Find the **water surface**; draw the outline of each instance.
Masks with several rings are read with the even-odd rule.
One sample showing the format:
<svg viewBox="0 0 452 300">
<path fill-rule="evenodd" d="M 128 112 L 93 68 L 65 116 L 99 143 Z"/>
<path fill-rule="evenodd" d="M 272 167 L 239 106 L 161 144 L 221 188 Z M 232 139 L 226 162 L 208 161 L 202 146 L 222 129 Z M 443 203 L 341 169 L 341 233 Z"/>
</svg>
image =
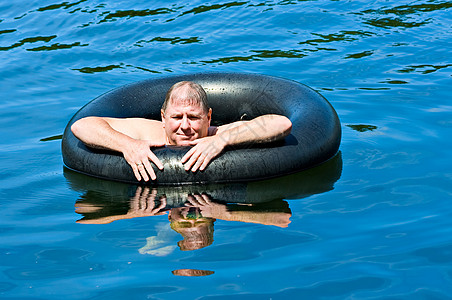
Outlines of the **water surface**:
<svg viewBox="0 0 452 300">
<path fill-rule="evenodd" d="M 450 299 L 452 270 L 451 145 L 451 2 L 438 0 L 398 1 L 212 1 L 141 1 L 0 1 L 0 198 L 0 297 L 6 299 L 123 299 L 223 298 L 258 299 L 319 298 Z M 259 73 L 287 78 L 309 85 L 324 95 L 336 109 L 342 122 L 343 137 L 339 156 L 333 163 L 297 176 L 262 185 L 197 187 L 192 189 L 152 190 L 75 176 L 63 168 L 60 148 L 61 134 L 72 115 L 89 100 L 118 86 L 147 78 L 206 71 Z M 208 191 L 214 199 L 189 198 L 203 206 L 206 215 L 219 217 L 204 220 L 204 245 L 189 239 L 183 246 L 203 246 L 194 251 L 183 247 L 181 229 L 171 225 L 171 216 L 194 220 L 199 210 L 184 211 L 180 205 L 191 193 L 198 196 Z M 163 213 L 147 217 L 156 207 Z"/>
</svg>

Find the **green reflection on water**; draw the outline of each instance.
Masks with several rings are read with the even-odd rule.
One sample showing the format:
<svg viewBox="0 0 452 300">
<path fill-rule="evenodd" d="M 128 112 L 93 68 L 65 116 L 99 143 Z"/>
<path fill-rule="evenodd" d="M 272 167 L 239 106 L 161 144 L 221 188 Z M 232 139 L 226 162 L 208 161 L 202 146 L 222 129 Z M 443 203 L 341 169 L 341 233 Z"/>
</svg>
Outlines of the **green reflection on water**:
<svg viewBox="0 0 452 300">
<path fill-rule="evenodd" d="M 351 125 L 345 125 L 348 127 L 356 131 L 360 132 L 373 131 L 377 129 L 377 126 L 372 125 L 358 124 L 353 125 L 349 124 Z"/>
<path fill-rule="evenodd" d="M 5 51 L 22 46 L 23 45 L 26 43 L 44 42 L 48 42 L 53 39 L 57 37 L 57 35 L 53 35 L 51 36 L 39 36 L 35 37 L 25 38 L 16 43 L 13 44 L 13 45 L 5 47 L 0 47 L 0 51 Z"/>
<path fill-rule="evenodd" d="M 69 49 L 75 47 L 84 47 L 90 45 L 88 44 L 82 44 L 79 42 L 74 42 L 76 43 L 68 44 L 61 44 L 57 43 L 50 46 L 43 46 L 27 49 L 25 50 L 30 51 L 48 51 L 64 49 Z"/>
</svg>

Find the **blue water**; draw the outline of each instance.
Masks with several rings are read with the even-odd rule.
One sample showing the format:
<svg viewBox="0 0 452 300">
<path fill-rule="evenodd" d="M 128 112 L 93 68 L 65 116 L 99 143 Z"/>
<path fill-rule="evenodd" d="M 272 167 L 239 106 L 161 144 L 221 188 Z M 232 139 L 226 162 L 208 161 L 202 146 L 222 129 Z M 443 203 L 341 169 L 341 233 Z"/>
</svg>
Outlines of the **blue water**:
<svg viewBox="0 0 452 300">
<path fill-rule="evenodd" d="M 76 0 L 4 1 L 0 2 L 0 299 L 228 299 L 232 297 L 242 299 L 448 299 L 452 293 L 452 167 L 451 43 L 452 3 L 440 0 L 316 1 L 118 1 Z M 63 169 L 60 147 L 62 133 L 71 116 L 85 103 L 110 89 L 142 79 L 204 71 L 260 73 L 287 78 L 309 85 L 324 95 L 336 109 L 342 123 L 343 137 L 339 156 L 328 166 L 270 184 L 255 185 L 256 201 L 246 205 L 244 187 L 197 187 L 197 191 L 221 192 L 225 201 L 242 203 L 216 204 L 217 211 L 227 212 L 209 223 L 214 232 L 200 250 L 182 251 L 178 243 L 184 237 L 170 227 L 168 203 L 163 214 L 145 217 L 160 201 L 149 201 L 139 195 L 150 190 L 77 176 Z M 159 198 L 163 193 L 174 202 L 186 200 L 185 191 L 174 188 L 154 191 Z M 215 215 L 215 208 L 205 207 L 204 214 Z"/>
</svg>

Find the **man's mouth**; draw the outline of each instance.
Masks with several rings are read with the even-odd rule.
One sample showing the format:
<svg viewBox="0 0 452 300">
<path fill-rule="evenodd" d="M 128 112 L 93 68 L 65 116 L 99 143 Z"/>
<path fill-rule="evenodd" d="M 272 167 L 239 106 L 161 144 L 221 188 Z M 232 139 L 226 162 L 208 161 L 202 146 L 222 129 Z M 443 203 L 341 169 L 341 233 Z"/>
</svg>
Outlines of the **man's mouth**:
<svg viewBox="0 0 452 300">
<path fill-rule="evenodd" d="M 185 140 L 189 140 L 193 138 L 194 136 L 193 134 L 189 135 L 183 134 L 177 134 L 178 137 Z"/>
</svg>

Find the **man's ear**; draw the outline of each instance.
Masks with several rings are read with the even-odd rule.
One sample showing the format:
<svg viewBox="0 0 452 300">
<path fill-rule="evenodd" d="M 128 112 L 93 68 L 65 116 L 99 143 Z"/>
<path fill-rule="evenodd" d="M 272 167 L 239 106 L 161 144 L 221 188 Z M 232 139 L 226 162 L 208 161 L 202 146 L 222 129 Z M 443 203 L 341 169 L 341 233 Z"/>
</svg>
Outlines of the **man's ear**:
<svg viewBox="0 0 452 300">
<path fill-rule="evenodd" d="M 212 111 L 211 107 L 210 109 L 209 107 L 209 111 L 207 115 L 208 120 L 209 124 L 209 126 L 210 126 Z"/>
<path fill-rule="evenodd" d="M 164 129 L 165 127 L 165 117 L 163 109 L 161 111 L 161 119 L 163 127 Z"/>
</svg>

